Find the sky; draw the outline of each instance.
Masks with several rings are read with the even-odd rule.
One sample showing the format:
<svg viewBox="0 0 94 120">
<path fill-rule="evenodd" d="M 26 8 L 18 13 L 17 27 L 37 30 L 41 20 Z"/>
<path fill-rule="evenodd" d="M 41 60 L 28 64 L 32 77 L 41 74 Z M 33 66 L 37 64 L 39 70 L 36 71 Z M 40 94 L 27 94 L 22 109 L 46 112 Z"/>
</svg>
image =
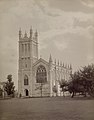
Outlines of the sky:
<svg viewBox="0 0 94 120">
<path fill-rule="evenodd" d="M 29 32 L 31 25 L 33 29 L 33 32 L 38 31 L 39 49 L 39 56 L 41 55 L 42 58 L 48 61 L 50 54 L 52 55 L 53 63 L 56 58 L 57 62 L 59 60 L 65 63 L 66 64 L 72 64 L 73 71 L 79 70 L 81 67 L 89 64 L 94 63 L 94 0 L 0 0 L 0 81 L 7 81 L 7 77 L 8 73 L 13 75 L 13 80 L 15 84 L 15 85 L 17 89 L 18 77 L 18 36 L 19 27 L 20 29 L 21 27 L 23 35 L 24 34 L 26 30 L 29 36 Z"/>
</svg>

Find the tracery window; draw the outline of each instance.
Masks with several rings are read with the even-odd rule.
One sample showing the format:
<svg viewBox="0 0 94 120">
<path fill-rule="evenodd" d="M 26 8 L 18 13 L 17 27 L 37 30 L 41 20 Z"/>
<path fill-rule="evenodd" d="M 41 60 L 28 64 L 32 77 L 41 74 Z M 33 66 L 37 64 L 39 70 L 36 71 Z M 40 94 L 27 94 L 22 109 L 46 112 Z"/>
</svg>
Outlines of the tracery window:
<svg viewBox="0 0 94 120">
<path fill-rule="evenodd" d="M 46 83 L 47 81 L 47 74 L 46 69 L 43 65 L 39 65 L 41 66 L 38 66 L 36 74 L 36 82 L 39 83 Z"/>
<path fill-rule="evenodd" d="M 26 74 L 24 77 L 24 85 L 28 85 L 29 84 L 28 77 Z"/>
<path fill-rule="evenodd" d="M 25 53 L 27 53 L 27 44 L 25 44 Z"/>
</svg>

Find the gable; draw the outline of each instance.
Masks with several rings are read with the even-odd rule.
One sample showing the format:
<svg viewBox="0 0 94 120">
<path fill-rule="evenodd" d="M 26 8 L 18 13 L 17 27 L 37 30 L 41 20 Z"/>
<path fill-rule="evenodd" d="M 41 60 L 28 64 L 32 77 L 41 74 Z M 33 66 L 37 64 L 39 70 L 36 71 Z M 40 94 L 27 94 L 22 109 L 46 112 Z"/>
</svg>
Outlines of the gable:
<svg viewBox="0 0 94 120">
<path fill-rule="evenodd" d="M 33 67 L 38 65 L 39 64 L 45 64 L 47 67 L 49 64 L 49 63 L 43 59 L 41 58 L 33 64 Z"/>
</svg>

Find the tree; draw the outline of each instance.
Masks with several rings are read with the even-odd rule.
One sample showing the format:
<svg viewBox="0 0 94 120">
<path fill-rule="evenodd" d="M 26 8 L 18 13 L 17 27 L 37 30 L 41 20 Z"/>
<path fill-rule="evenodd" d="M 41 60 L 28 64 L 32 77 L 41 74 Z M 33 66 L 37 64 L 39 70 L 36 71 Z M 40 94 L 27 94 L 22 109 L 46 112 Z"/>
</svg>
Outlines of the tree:
<svg viewBox="0 0 94 120">
<path fill-rule="evenodd" d="M 14 82 L 12 82 L 12 75 L 11 74 L 7 76 L 7 82 L 5 84 L 4 88 L 8 95 L 12 95 L 13 96 L 15 91 L 14 88 L 15 90 Z"/>
<path fill-rule="evenodd" d="M 84 69 L 80 70 L 81 74 L 81 77 L 83 81 L 83 85 L 87 91 L 88 93 L 89 94 L 94 97 L 94 64 L 90 64 L 92 65 L 89 65 L 82 68 Z"/>
<path fill-rule="evenodd" d="M 62 88 L 63 96 L 65 96 L 64 92 L 65 93 L 67 90 L 68 92 L 68 82 L 63 79 L 60 81 L 59 80 L 60 88 Z"/>
<path fill-rule="evenodd" d="M 83 80 L 82 79 L 79 71 L 75 72 L 75 73 L 71 75 L 72 80 L 69 82 L 68 87 L 68 91 L 73 94 L 72 95 L 71 97 L 75 97 L 73 96 L 76 95 L 76 93 L 83 94 L 85 97 L 86 95 L 86 91 L 84 86 L 83 85 Z"/>
<path fill-rule="evenodd" d="M 86 92 L 87 93 L 92 96 L 94 96 L 94 64 L 93 64 L 86 66 L 81 69 L 73 74 L 71 76 L 72 80 L 69 85 L 68 88 L 70 92 L 70 93 L 74 93 L 72 95 L 72 97 L 78 92 L 86 96 Z"/>
</svg>

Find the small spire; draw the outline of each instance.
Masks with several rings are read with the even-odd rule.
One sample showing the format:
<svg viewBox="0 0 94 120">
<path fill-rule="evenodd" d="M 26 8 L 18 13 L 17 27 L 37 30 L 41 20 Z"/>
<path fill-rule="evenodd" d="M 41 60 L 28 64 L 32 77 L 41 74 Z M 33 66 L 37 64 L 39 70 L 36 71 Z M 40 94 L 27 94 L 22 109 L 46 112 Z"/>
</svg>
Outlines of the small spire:
<svg viewBox="0 0 94 120">
<path fill-rule="evenodd" d="M 24 36 L 26 39 L 27 35 L 26 30 Z"/>
<path fill-rule="evenodd" d="M 33 39 L 35 42 L 38 42 L 38 33 L 36 29 L 36 33 L 35 31 Z"/>
<path fill-rule="evenodd" d="M 62 61 L 60 61 L 60 66 L 62 66 Z"/>
<path fill-rule="evenodd" d="M 63 62 L 63 66 L 64 68 L 64 64 Z"/>
<path fill-rule="evenodd" d="M 32 38 L 33 30 L 32 31 L 32 27 L 31 25 L 30 32 L 30 38 Z"/>
<path fill-rule="evenodd" d="M 49 62 L 52 62 L 52 58 L 50 53 Z"/>
<path fill-rule="evenodd" d="M 37 30 L 36 29 L 35 36 L 37 39 L 38 34 Z"/>
<path fill-rule="evenodd" d="M 55 60 L 55 66 L 56 64 L 56 58 Z"/>
<path fill-rule="evenodd" d="M 30 28 L 30 32 L 32 32 L 32 25 Z"/>
<path fill-rule="evenodd" d="M 70 63 L 70 69 L 72 69 L 72 65 Z"/>
<path fill-rule="evenodd" d="M 68 68 L 70 68 L 69 65 L 68 63 Z"/>
<path fill-rule="evenodd" d="M 19 30 L 19 40 L 21 38 L 22 34 L 21 27 Z"/>
<path fill-rule="evenodd" d="M 54 67 L 56 71 L 56 58 L 54 61 L 55 66 Z"/>
<path fill-rule="evenodd" d="M 21 33 L 21 27 L 19 30 L 19 33 Z"/>
<path fill-rule="evenodd" d="M 58 61 L 58 66 L 59 64 L 59 59 Z"/>
</svg>

